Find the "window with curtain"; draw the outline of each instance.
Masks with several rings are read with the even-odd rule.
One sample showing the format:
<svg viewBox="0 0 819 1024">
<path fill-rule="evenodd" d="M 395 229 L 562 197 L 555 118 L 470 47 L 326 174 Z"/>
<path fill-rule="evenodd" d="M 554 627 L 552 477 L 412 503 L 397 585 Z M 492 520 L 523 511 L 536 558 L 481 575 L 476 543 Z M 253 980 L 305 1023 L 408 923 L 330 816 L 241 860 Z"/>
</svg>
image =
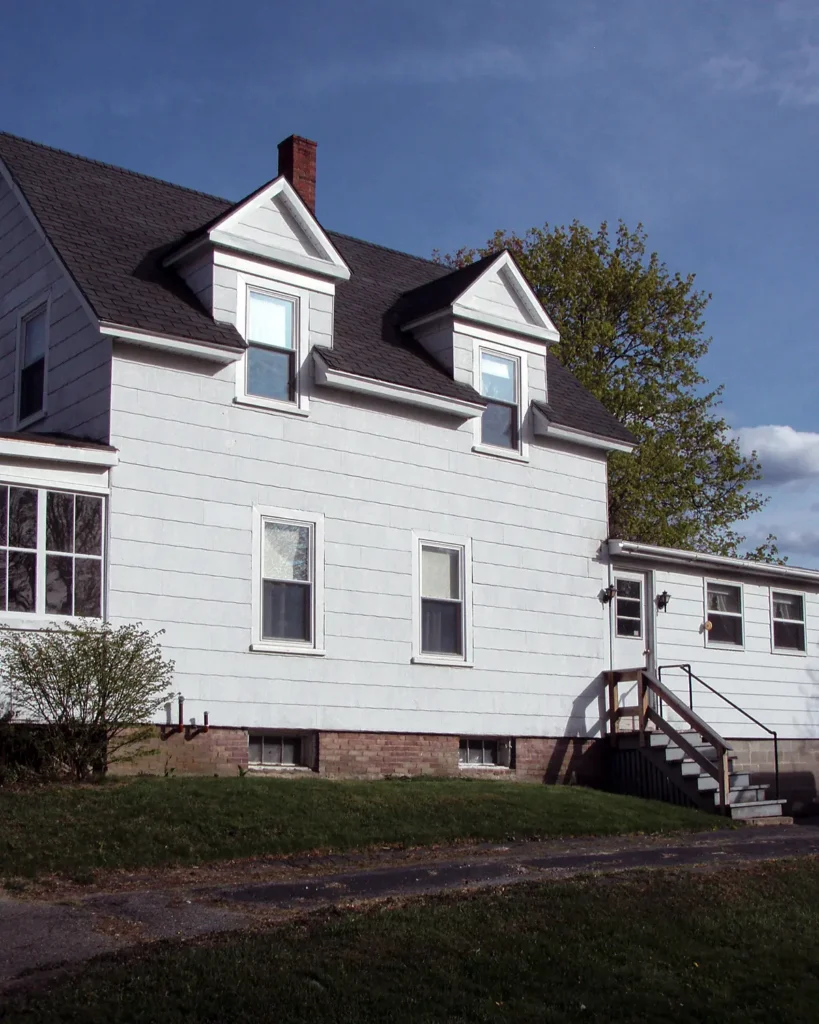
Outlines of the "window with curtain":
<svg viewBox="0 0 819 1024">
<path fill-rule="evenodd" d="M 250 289 L 247 298 L 247 338 L 248 346 L 245 369 L 245 390 L 247 395 L 281 402 L 294 402 L 296 398 L 296 347 L 297 300 Z"/>
<path fill-rule="evenodd" d="M 463 548 L 442 546 L 422 543 L 420 564 L 421 578 L 421 654 L 437 654 L 464 657 Z"/>
<path fill-rule="evenodd" d="M 740 586 L 713 582 L 706 582 L 707 600 L 707 615 L 712 627 L 707 633 L 707 643 L 743 646 L 742 590 Z"/>
<path fill-rule="evenodd" d="M 313 642 L 314 603 L 314 526 L 310 524 L 264 519 L 262 526 L 262 639 L 295 642 L 308 644 Z"/>
<path fill-rule="evenodd" d="M 503 356 L 494 352 L 481 350 L 479 355 L 480 363 L 480 394 L 489 400 L 482 415 L 481 426 L 481 439 L 483 444 L 508 449 L 517 449 L 519 445 L 519 362 L 516 358 Z"/>
<path fill-rule="evenodd" d="M 776 649 L 805 652 L 806 648 L 805 609 L 804 595 L 796 593 L 772 591 L 773 644 Z"/>
<path fill-rule="evenodd" d="M 18 422 L 28 421 L 44 409 L 45 401 L 45 370 L 48 335 L 48 306 L 43 306 L 25 317 L 21 324 L 19 388 L 18 403 Z"/>
</svg>

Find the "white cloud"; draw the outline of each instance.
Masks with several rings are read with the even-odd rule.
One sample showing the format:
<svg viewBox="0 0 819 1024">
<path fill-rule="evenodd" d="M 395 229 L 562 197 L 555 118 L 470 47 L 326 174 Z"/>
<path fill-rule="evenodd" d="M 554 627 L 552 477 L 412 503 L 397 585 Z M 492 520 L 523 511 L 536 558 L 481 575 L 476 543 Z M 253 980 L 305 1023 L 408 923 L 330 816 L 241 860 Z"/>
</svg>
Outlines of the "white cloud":
<svg viewBox="0 0 819 1024">
<path fill-rule="evenodd" d="M 728 55 L 722 55 L 708 59 L 703 70 L 716 86 L 727 90 L 741 92 L 757 89 L 761 84 L 765 76 L 763 69 L 754 61 L 746 57 L 735 57 Z"/>
<path fill-rule="evenodd" d="M 787 425 L 767 425 L 741 428 L 733 433 L 738 437 L 741 451 L 747 456 L 755 450 L 762 466 L 763 482 L 769 485 L 777 485 L 819 478 L 819 433 L 797 431 Z"/>
</svg>

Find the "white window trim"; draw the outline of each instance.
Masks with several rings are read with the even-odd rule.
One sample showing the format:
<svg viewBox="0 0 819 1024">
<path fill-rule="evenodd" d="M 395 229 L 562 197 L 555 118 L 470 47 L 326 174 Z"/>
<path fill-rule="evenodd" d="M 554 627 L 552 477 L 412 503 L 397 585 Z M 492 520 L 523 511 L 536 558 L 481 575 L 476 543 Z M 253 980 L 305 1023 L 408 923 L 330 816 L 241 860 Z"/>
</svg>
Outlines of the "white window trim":
<svg viewBox="0 0 819 1024">
<path fill-rule="evenodd" d="M 325 656 L 324 549 L 324 514 L 267 506 L 254 506 L 252 532 L 252 601 L 251 605 L 252 621 L 250 651 L 260 653 L 311 656 Z M 282 520 L 311 526 L 313 539 L 312 562 L 313 579 L 312 642 L 267 640 L 262 638 L 262 523 L 268 519 Z"/>
<path fill-rule="evenodd" d="M 648 647 L 646 623 L 647 618 L 646 611 L 646 579 L 644 574 L 626 571 L 621 572 L 614 569 L 613 576 L 613 582 L 615 586 L 615 593 L 611 603 L 613 611 L 613 633 L 615 640 L 643 640 Z M 618 617 L 617 604 L 619 597 L 616 591 L 616 586 L 619 579 L 629 582 L 637 582 L 640 587 L 640 615 L 639 619 L 640 631 L 638 635 L 622 635 L 617 632 L 617 621 Z M 622 616 L 623 618 L 635 621 L 633 616 Z M 634 600 L 626 598 L 624 600 Z"/>
<path fill-rule="evenodd" d="M 22 307 L 18 313 L 17 324 L 15 371 L 14 415 L 15 430 L 21 430 L 46 418 L 48 414 L 48 380 L 50 356 L 51 312 L 51 295 L 49 293 L 41 296 Z M 41 309 L 45 309 L 46 321 L 46 333 L 44 357 L 43 394 L 43 405 L 41 410 L 21 420 L 19 416 L 21 391 L 21 379 L 23 368 L 23 339 L 24 323 Z"/>
<path fill-rule="evenodd" d="M 778 655 L 806 657 L 808 644 L 807 615 L 807 600 L 805 592 L 793 590 L 786 588 L 771 586 L 769 590 L 770 630 L 771 652 Z M 774 592 L 797 596 L 802 600 L 803 619 L 802 621 L 805 646 L 803 650 L 788 648 L 776 647 L 774 639 L 774 605 L 773 596 Z M 781 623 L 787 620 L 776 619 Z"/>
<path fill-rule="evenodd" d="M 247 342 L 247 318 L 248 294 L 251 290 L 294 301 L 296 309 L 293 328 L 294 360 L 296 369 L 295 402 L 285 402 L 247 394 L 245 387 L 247 360 L 246 351 L 236 365 L 236 390 L 234 400 L 236 404 L 285 414 L 306 416 L 309 412 L 308 382 L 309 332 L 309 292 L 283 282 L 237 273 L 237 301 L 236 328 Z"/>
<path fill-rule="evenodd" d="M 529 405 L 528 366 L 526 350 L 496 341 L 473 339 L 473 387 L 479 394 L 481 389 L 481 372 L 480 361 L 481 351 L 516 360 L 518 368 L 518 421 L 517 425 L 518 445 L 516 449 L 510 449 L 487 445 L 482 442 L 482 417 L 476 417 L 473 422 L 473 452 L 520 462 L 529 462 L 529 442 L 525 432 L 526 424 L 526 414 Z"/>
<path fill-rule="evenodd" d="M 470 668 L 474 666 L 472 615 L 472 551 L 471 540 L 467 538 L 412 531 L 412 540 L 413 634 L 411 663 L 415 664 Z M 421 550 L 422 544 L 461 549 L 461 575 L 463 618 L 463 655 L 428 654 L 422 651 L 421 629 L 422 625 L 421 602 Z"/>
<path fill-rule="evenodd" d="M 705 647 L 720 650 L 731 650 L 740 651 L 745 650 L 746 642 L 745 604 L 744 584 L 738 581 L 713 578 L 703 578 L 703 599 L 704 615 L 703 622 L 709 621 L 711 613 L 708 608 L 708 584 L 714 584 L 720 586 L 728 586 L 738 588 L 740 592 L 741 611 L 738 617 L 735 613 L 718 613 L 740 618 L 742 631 L 742 644 L 734 644 L 710 640 L 710 634 L 708 630 L 703 630 Z"/>
<path fill-rule="evenodd" d="M 0 625 L 32 630 L 41 629 L 66 622 L 94 625 L 102 623 L 107 615 L 107 591 L 108 569 L 107 547 L 108 541 L 108 500 L 106 495 L 90 490 L 45 484 L 17 483 L 4 476 L 0 481 L 0 485 L 18 487 L 37 491 L 37 528 L 36 573 L 37 589 L 34 612 L 0 610 Z M 46 612 L 46 534 L 47 524 L 46 511 L 47 495 L 48 491 L 100 497 L 102 501 L 101 568 L 101 616 L 60 615 Z"/>
</svg>

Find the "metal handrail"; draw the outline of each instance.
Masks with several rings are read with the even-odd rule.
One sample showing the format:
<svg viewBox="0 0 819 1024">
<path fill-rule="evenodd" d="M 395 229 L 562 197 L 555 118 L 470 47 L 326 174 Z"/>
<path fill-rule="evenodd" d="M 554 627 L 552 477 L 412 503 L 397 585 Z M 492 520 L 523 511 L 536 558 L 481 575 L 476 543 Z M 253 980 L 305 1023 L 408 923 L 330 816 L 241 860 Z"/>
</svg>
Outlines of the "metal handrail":
<svg viewBox="0 0 819 1024">
<path fill-rule="evenodd" d="M 773 737 L 775 772 L 775 799 L 779 799 L 780 789 L 780 780 L 778 738 L 778 733 L 763 723 L 694 673 L 690 664 L 683 663 L 661 666 L 657 670 L 658 678 L 661 683 L 663 670 L 680 669 L 687 671 L 689 686 L 689 706 L 693 712 L 693 680 L 695 680 L 716 696 L 736 710 Z"/>
</svg>

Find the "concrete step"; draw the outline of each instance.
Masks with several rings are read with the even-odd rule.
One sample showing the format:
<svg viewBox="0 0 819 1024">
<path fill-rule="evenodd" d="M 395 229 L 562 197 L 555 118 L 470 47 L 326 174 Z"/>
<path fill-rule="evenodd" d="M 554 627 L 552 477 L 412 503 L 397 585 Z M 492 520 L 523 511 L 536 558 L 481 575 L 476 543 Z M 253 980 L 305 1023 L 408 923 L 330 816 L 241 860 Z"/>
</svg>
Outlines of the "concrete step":
<svg viewBox="0 0 819 1024">
<path fill-rule="evenodd" d="M 712 776 L 701 772 L 697 778 L 697 786 L 699 791 L 704 792 L 718 789 L 718 780 Z M 747 788 L 750 784 L 750 777 L 748 773 L 733 773 L 729 775 L 729 787 L 731 790 Z M 690 778 L 694 776 L 687 776 Z"/>
<path fill-rule="evenodd" d="M 764 785 L 762 786 L 748 786 L 730 790 L 728 796 L 728 800 L 729 804 L 734 805 L 757 804 L 766 802 L 766 798 L 769 787 Z M 719 806 L 719 794 L 717 790 L 713 795 L 715 805 Z"/>
<path fill-rule="evenodd" d="M 773 817 L 781 817 L 783 805 L 787 802 L 783 800 L 761 800 L 748 803 L 731 804 L 730 809 L 731 818 L 737 820 L 747 820 L 756 818 Z"/>
<path fill-rule="evenodd" d="M 648 733 L 650 745 L 659 747 L 668 746 L 678 749 L 672 738 L 660 731 Z M 677 730 L 688 742 L 697 747 L 703 744 L 702 736 L 698 733 L 690 731 Z"/>
<path fill-rule="evenodd" d="M 667 759 L 671 763 L 678 765 L 681 771 L 684 776 L 701 775 L 702 769 L 698 763 L 691 759 L 676 759 Z M 731 774 L 736 761 L 735 755 L 729 755 L 728 761 L 729 763 L 729 772 Z"/>
</svg>

